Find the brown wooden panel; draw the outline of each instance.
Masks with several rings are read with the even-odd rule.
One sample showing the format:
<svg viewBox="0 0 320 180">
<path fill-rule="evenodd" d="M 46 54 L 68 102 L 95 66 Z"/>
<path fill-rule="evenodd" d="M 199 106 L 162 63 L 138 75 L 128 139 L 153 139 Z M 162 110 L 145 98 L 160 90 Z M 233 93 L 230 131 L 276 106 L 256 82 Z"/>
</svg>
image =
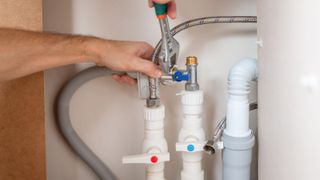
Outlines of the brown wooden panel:
<svg viewBox="0 0 320 180">
<path fill-rule="evenodd" d="M 33 75 L 9 82 L 0 84 L 0 180 L 19 180 L 23 179 L 30 180 L 40 180 L 45 179 L 45 151 L 44 118 L 44 84 L 43 73 L 38 73 Z M 0 0 L 0 27 L 6 27 L 19 28 L 42 31 L 42 0 Z"/>
</svg>

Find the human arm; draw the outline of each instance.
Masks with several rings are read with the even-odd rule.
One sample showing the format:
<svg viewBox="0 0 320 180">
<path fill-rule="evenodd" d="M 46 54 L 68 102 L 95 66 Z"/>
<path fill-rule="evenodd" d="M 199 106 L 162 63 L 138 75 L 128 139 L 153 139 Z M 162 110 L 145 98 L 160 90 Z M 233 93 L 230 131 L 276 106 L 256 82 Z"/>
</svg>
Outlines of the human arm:
<svg viewBox="0 0 320 180">
<path fill-rule="evenodd" d="M 152 62 L 148 61 L 154 49 L 149 44 L 142 42 L 130 42 L 106 40 L 94 37 L 86 36 L 68 35 L 49 33 L 36 32 L 12 29 L 4 28 L 0 28 L 0 82 L 7 81 L 47 69 L 65 65 L 86 62 L 91 62 L 108 67 L 111 69 L 119 71 L 135 71 L 142 72 L 153 77 L 159 77 L 162 73 Z M 127 82 L 133 85 L 133 80 L 125 76 L 115 76 L 114 78 L 121 82 Z"/>
</svg>

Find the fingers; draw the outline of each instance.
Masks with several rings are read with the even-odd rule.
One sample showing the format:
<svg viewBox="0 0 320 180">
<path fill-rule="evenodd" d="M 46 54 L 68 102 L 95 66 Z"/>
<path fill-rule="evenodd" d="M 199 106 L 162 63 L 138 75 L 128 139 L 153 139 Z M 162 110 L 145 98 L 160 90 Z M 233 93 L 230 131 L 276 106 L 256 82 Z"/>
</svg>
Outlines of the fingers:
<svg viewBox="0 0 320 180">
<path fill-rule="evenodd" d="M 143 42 L 117 42 L 117 46 L 111 46 L 108 53 L 103 54 L 101 62 L 104 66 L 108 67 L 113 70 L 127 72 L 140 72 L 152 77 L 158 78 L 163 74 L 154 63 L 149 60 L 153 52 L 153 47 L 147 43 Z M 122 79 L 121 77 L 115 76 L 115 80 L 122 81 L 126 81 L 126 78 Z M 129 83 L 133 81 L 128 80 Z"/>
<path fill-rule="evenodd" d="M 154 49 L 151 45 L 145 42 L 140 42 L 137 48 L 138 48 L 137 52 L 138 51 L 136 55 L 145 59 L 151 59 Z"/>
<path fill-rule="evenodd" d="M 161 70 L 159 70 L 157 66 L 153 63 L 148 60 L 136 57 L 134 57 L 131 61 L 129 65 L 128 66 L 129 71 L 136 71 L 141 72 L 147 75 L 152 77 L 159 78 L 162 74 Z"/>
<path fill-rule="evenodd" d="M 153 6 L 153 1 L 152 0 L 148 0 L 148 4 L 151 9 Z"/>
<path fill-rule="evenodd" d="M 137 52 L 136 57 L 132 57 L 131 61 L 129 65 L 129 69 L 133 70 L 131 71 L 136 71 L 141 72 L 149 76 L 158 78 L 159 77 L 163 74 L 161 72 L 158 68 L 154 63 L 147 59 L 151 59 L 154 49 L 153 48 L 151 45 L 145 42 L 141 42 L 137 44 Z"/>
<path fill-rule="evenodd" d="M 122 75 L 116 74 L 111 77 L 116 81 L 120 83 L 125 83 L 130 85 L 132 86 L 137 84 L 135 83 L 137 83 L 135 79 L 132 78 L 125 74 Z"/>
<path fill-rule="evenodd" d="M 176 17 L 176 11 L 177 13 L 176 9 L 177 10 L 176 2 L 175 1 L 171 1 L 170 3 L 169 1 L 168 10 L 168 15 L 171 19 L 175 19 Z"/>
</svg>

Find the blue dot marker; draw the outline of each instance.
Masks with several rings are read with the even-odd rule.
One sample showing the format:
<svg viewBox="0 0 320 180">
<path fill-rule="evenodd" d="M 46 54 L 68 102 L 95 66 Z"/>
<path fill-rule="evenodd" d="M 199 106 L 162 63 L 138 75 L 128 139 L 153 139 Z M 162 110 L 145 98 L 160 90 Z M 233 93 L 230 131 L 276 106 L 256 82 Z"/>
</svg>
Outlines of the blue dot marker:
<svg viewBox="0 0 320 180">
<path fill-rule="evenodd" d="M 190 152 L 193 152 L 195 148 L 194 145 L 191 144 L 187 146 L 187 150 Z"/>
</svg>

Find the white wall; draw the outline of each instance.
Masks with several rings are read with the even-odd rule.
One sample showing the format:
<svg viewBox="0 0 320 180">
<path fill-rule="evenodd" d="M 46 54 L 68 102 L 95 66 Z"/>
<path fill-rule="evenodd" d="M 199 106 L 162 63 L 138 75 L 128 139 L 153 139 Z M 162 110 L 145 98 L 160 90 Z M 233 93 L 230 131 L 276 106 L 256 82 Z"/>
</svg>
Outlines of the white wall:
<svg viewBox="0 0 320 180">
<path fill-rule="evenodd" d="M 140 165 L 121 165 L 121 156 L 140 153 L 143 136 L 143 119 L 142 108 L 145 102 L 138 99 L 136 88 L 117 84 L 107 77 L 89 82 L 78 91 L 72 101 L 71 116 L 76 129 L 84 140 L 111 168 L 121 180 L 140 180 L 144 178 L 144 168 Z M 212 130 L 221 118 L 225 115 L 227 75 L 229 68 L 242 57 L 256 57 L 256 25 L 247 24 L 243 25 L 209 25 L 189 30 L 176 37 L 181 44 L 181 63 L 187 55 L 196 55 L 200 58 L 199 73 L 200 86 L 205 92 L 204 118 L 207 135 L 212 135 Z M 67 33 L 89 34 L 111 39 L 126 40 L 142 40 L 154 45 L 160 39 L 160 31 L 152 9 L 147 8 L 146 0 L 135 1 L 131 0 L 44 0 L 44 7 L 45 30 Z M 53 102 L 58 90 L 65 81 L 81 69 L 84 65 L 78 65 L 54 69 L 46 72 L 46 112 L 47 174 L 48 180 L 68 180 L 72 179 L 83 180 L 97 179 L 94 175 L 83 163 L 80 159 L 73 154 L 59 134 L 53 118 Z M 191 18 L 216 15 L 256 15 L 255 0 L 204 0 L 200 1 L 188 0 L 178 0 L 178 19 L 171 23 L 175 25 Z M 181 121 L 180 99 L 174 95 L 181 90 L 183 86 L 162 88 L 162 101 L 166 107 L 166 135 L 171 153 L 172 159 L 166 166 L 167 180 L 178 179 L 180 167 L 179 153 L 173 151 Z M 220 154 L 212 157 L 205 156 L 206 179 L 221 179 Z M 253 92 L 252 102 L 255 96 Z"/>
<path fill-rule="evenodd" d="M 320 58 L 319 54 L 320 28 L 319 17 L 320 19 L 320 2 L 311 0 L 302 1 L 298 0 L 260 0 L 258 4 L 259 22 L 258 28 L 259 37 L 263 42 L 263 47 L 259 48 L 260 69 L 259 76 L 259 169 L 259 180 L 319 180 L 320 144 L 320 113 L 319 109 L 320 105 Z"/>
</svg>

